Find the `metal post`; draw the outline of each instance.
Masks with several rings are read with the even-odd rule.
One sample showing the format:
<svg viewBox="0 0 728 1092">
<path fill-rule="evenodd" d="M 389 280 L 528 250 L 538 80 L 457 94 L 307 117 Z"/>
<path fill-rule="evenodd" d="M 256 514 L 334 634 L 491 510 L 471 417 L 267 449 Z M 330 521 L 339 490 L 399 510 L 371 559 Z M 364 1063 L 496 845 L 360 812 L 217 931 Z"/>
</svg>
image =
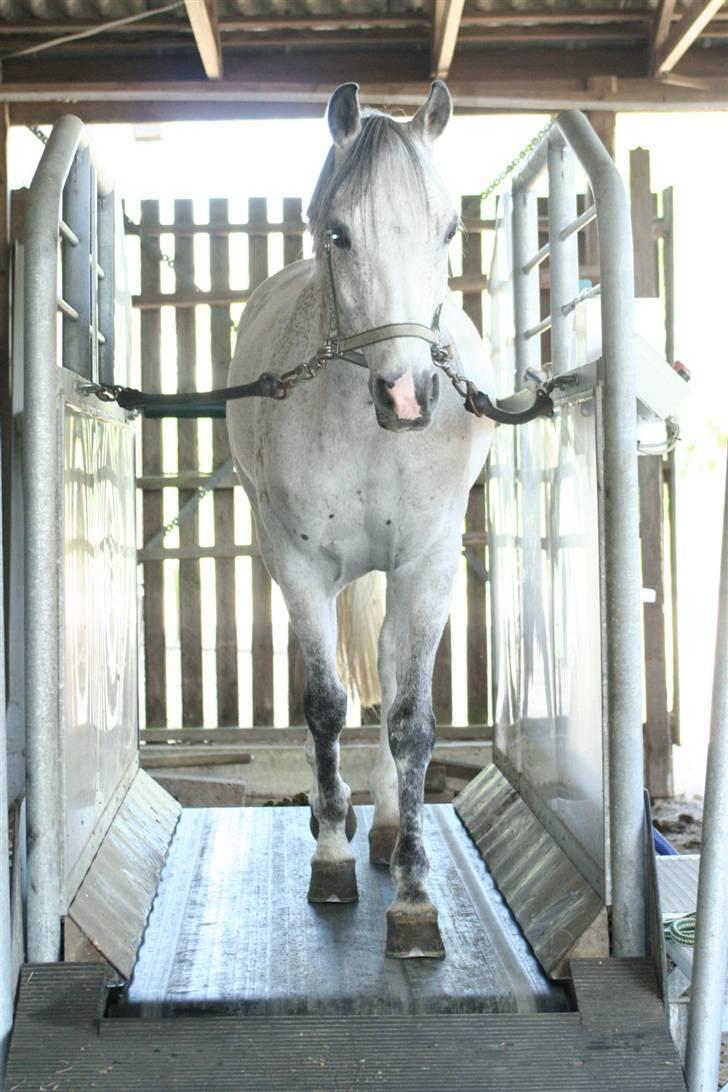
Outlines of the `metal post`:
<svg viewBox="0 0 728 1092">
<path fill-rule="evenodd" d="M 575 367 L 574 311 L 564 312 L 561 308 L 578 294 L 578 236 L 574 232 L 562 238 L 562 232 L 576 219 L 575 165 L 573 152 L 557 129 L 549 135 L 548 140 L 550 279 L 550 307 L 552 319 L 551 344 L 552 375 L 559 376 Z"/>
<path fill-rule="evenodd" d="M 93 311 L 92 283 L 97 277 L 88 256 L 92 254 L 96 199 L 90 148 L 87 144 L 77 155 L 72 165 L 68 182 L 63 194 L 63 218 L 75 234 L 78 240 L 75 245 L 64 239 L 62 243 L 64 254 L 62 277 L 63 298 L 74 308 L 78 316 L 75 320 L 66 314 L 63 319 L 63 361 L 88 380 L 98 381 L 93 368 L 95 348 L 92 344 L 91 328 Z"/>
<path fill-rule="evenodd" d="M 113 191 L 104 194 L 100 185 L 99 190 L 98 225 L 98 261 L 103 270 L 103 278 L 98 285 L 98 328 L 105 338 L 99 353 L 100 361 L 99 365 L 100 381 L 108 384 L 128 382 L 128 378 L 121 370 L 119 378 L 115 375 L 114 363 L 115 347 L 115 317 L 116 283 L 115 253 L 116 237 L 116 204 Z"/>
<path fill-rule="evenodd" d="M 640 574 L 635 371 L 633 356 L 633 307 L 634 283 L 631 223 L 625 188 L 612 160 L 585 117 L 577 111 L 568 111 L 558 117 L 558 124 L 586 171 L 595 197 L 601 259 L 604 404 L 604 464 L 605 490 L 604 513 L 608 718 L 609 793 L 613 955 L 619 957 L 644 955 L 646 948 L 646 899 L 643 834 L 643 766 L 641 668 L 641 578 Z"/>
<path fill-rule="evenodd" d="M 25 259 L 24 369 L 25 373 L 23 435 L 25 529 L 26 729 L 28 843 L 28 958 L 32 961 L 51 961 L 59 959 L 64 879 L 62 825 L 60 722 L 62 637 L 60 621 L 59 592 L 61 557 L 60 524 L 60 370 L 57 366 L 57 299 L 59 228 L 63 187 L 84 133 L 81 120 L 67 115 L 55 125 L 30 189 L 26 222 Z"/>
<path fill-rule="evenodd" d="M 728 463 L 727 459 L 719 599 L 710 738 L 707 761 L 693 969 L 687 1043 L 686 1072 L 689 1092 L 714 1092 L 718 1083 L 722 1021 L 724 1009 L 728 955 Z"/>
<path fill-rule="evenodd" d="M 539 281 L 539 265 L 526 269 L 526 264 L 535 254 L 538 248 L 538 217 L 537 198 L 529 188 L 514 183 L 512 195 L 513 235 L 513 275 L 516 371 L 515 383 L 516 389 L 522 389 L 527 371 L 541 369 L 541 348 L 539 335 L 525 337 L 525 332 L 538 324 L 540 316 Z"/>
<path fill-rule="evenodd" d="M 13 1020 L 13 1001 L 14 985 L 12 981 L 10 900 L 9 879 L 7 742 L 5 712 L 5 671 L 4 610 L 0 610 L 0 708 L 0 1083 L 2 1083 L 8 1043 Z M 2 530 L 0 527 L 0 574 L 4 571 L 2 561 Z M 0 495 L 0 514 L 2 511 L 2 499 Z"/>
</svg>

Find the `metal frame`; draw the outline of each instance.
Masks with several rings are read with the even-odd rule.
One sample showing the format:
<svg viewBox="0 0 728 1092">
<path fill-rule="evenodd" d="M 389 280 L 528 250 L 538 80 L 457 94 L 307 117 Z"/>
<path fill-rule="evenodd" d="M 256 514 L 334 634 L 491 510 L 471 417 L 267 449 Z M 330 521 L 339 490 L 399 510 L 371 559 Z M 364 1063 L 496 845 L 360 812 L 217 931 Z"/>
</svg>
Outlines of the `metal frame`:
<svg viewBox="0 0 728 1092">
<path fill-rule="evenodd" d="M 604 496 L 604 555 L 607 719 L 613 952 L 617 956 L 639 956 L 646 951 L 645 882 L 643 848 L 640 573 L 635 371 L 632 356 L 633 304 L 633 269 L 631 224 L 626 192 L 615 165 L 586 118 L 575 110 L 562 113 L 513 182 L 513 241 L 516 386 L 520 388 L 541 365 L 540 335 L 551 330 L 553 376 L 557 378 L 573 368 L 573 313 L 580 300 L 600 294 L 603 336 L 604 440 L 603 463 L 605 481 L 611 483 Z M 577 232 L 596 218 L 600 241 L 601 285 L 578 291 Z M 537 200 L 532 189 L 545 169 L 549 179 L 549 242 L 538 250 Z M 576 159 L 587 174 L 595 204 L 577 217 L 574 178 Z M 548 256 L 550 264 L 551 314 L 539 321 L 539 266 Z"/>
<path fill-rule="evenodd" d="M 3 1080 L 6 1055 L 13 1018 L 14 989 L 11 932 L 8 825 L 8 795 L 7 740 L 5 710 L 5 615 L 3 610 L 0 614 L 0 694 L 4 698 L 0 704 L 0 1084 Z M 1 528 L 2 518 L 0 514 L 0 571 L 2 571 L 2 537 Z"/>
<path fill-rule="evenodd" d="M 61 945 L 61 919 L 66 909 L 62 816 L 63 800 L 61 735 L 62 723 L 62 510 L 57 471 L 62 447 L 60 411 L 64 374 L 59 362 L 59 311 L 62 315 L 62 345 L 65 358 L 77 372 L 95 382 L 99 377 L 98 346 L 109 346 L 113 361 L 113 321 L 101 335 L 98 316 L 113 317 L 113 276 L 106 279 L 97 254 L 97 195 L 109 199 L 113 189 L 94 168 L 83 122 L 69 114 L 55 125 L 29 190 L 26 224 L 24 279 L 24 422 L 23 435 L 24 499 L 25 693 L 28 836 L 28 958 L 33 961 L 57 960 Z M 109 270 L 114 267 L 113 233 L 102 232 L 102 258 Z M 57 298 L 60 270 L 64 291 L 71 299 Z"/>
<path fill-rule="evenodd" d="M 716 1088 L 718 1083 L 721 1034 L 724 1014 L 728 952 L 728 463 L 727 459 L 718 615 L 710 739 L 707 762 L 696 923 L 696 931 L 686 1059 L 686 1075 L 690 1092 L 707 1092 Z"/>
</svg>

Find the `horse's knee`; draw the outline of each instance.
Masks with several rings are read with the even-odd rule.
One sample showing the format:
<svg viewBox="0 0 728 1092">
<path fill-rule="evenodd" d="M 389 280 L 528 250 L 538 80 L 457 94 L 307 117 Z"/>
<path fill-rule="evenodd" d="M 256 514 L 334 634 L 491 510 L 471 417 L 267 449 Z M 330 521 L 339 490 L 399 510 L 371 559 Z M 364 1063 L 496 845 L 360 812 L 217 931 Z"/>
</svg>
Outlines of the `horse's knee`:
<svg viewBox="0 0 728 1092">
<path fill-rule="evenodd" d="M 429 762 L 436 738 L 434 714 L 430 703 L 411 698 L 402 698 L 395 701 L 390 711 L 388 721 L 390 749 L 394 758 L 398 765 L 402 762 L 419 766 Z"/>
<path fill-rule="evenodd" d="M 322 739 L 338 736 L 345 722 L 347 705 L 347 697 L 346 692 L 338 679 L 315 678 L 307 683 L 303 700 L 304 713 L 313 737 L 317 744 Z"/>
</svg>

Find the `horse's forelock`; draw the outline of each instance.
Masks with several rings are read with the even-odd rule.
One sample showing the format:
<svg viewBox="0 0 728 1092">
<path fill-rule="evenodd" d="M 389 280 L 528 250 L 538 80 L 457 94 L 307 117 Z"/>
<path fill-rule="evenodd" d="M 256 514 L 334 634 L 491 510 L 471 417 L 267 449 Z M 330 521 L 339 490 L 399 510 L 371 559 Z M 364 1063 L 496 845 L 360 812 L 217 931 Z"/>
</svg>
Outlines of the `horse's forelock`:
<svg viewBox="0 0 728 1092">
<path fill-rule="evenodd" d="M 366 200 L 373 202 L 377 195 L 377 187 L 373 184 L 375 170 L 387 161 L 405 172 L 420 191 L 425 202 L 427 198 L 423 155 L 416 141 L 404 126 L 387 115 L 378 111 L 364 111 L 361 132 L 352 145 L 340 169 L 336 172 L 334 147 L 330 150 L 313 194 L 308 210 L 309 228 L 313 236 L 316 252 L 320 250 L 328 224 L 331 208 L 336 195 L 346 189 L 353 204 Z M 393 195 L 388 191 L 385 196 L 391 201 Z"/>
</svg>

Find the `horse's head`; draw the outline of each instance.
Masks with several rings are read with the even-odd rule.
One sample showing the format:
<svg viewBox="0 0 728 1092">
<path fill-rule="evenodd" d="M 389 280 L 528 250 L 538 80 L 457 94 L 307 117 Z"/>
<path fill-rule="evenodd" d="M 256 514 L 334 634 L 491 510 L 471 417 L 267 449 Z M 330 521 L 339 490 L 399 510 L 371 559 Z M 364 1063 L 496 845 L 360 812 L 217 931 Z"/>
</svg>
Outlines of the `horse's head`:
<svg viewBox="0 0 728 1092">
<path fill-rule="evenodd" d="M 344 84 L 333 93 L 328 106 L 328 123 L 334 141 L 311 202 L 309 218 L 327 296 L 330 327 L 343 337 L 393 324 L 411 323 L 433 328 L 447 291 L 448 246 L 458 227 L 458 214 L 431 160 L 431 146 L 447 125 L 453 108 L 446 84 L 436 80 L 425 103 L 410 121 L 401 122 L 377 111 L 360 111 L 357 84 Z M 428 426 L 439 398 L 439 381 L 427 340 L 399 336 L 364 349 L 369 372 L 369 386 L 379 425 L 393 431 L 420 429 Z"/>
</svg>

